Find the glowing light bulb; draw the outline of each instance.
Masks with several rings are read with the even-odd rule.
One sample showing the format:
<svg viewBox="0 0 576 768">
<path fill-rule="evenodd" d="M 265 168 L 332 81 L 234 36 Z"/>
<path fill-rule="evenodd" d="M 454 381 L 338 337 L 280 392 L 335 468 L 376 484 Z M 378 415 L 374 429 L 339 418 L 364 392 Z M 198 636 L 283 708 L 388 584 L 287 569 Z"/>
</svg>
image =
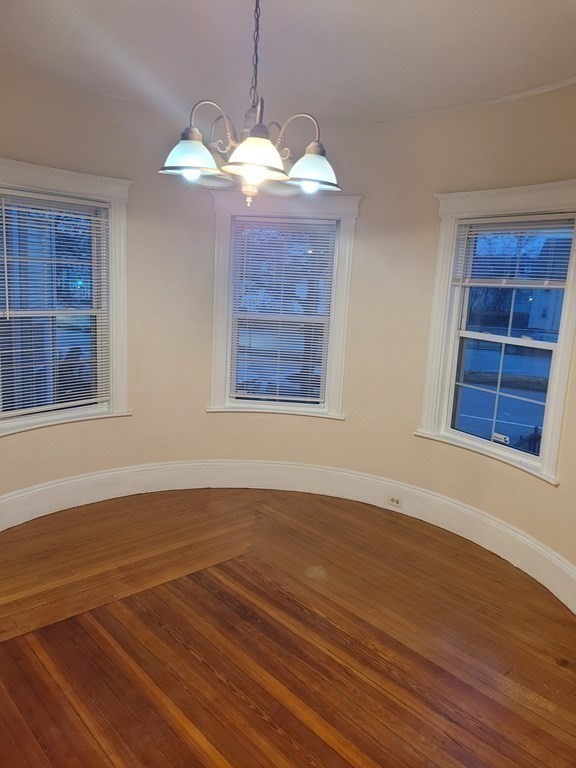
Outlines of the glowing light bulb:
<svg viewBox="0 0 576 768">
<path fill-rule="evenodd" d="M 191 182 L 195 181 L 199 179 L 201 175 L 201 171 L 198 169 L 187 169 L 182 171 L 182 175 L 186 180 Z"/>
<path fill-rule="evenodd" d="M 242 168 L 241 174 L 247 183 L 252 186 L 257 186 L 265 180 L 267 179 L 268 175 L 267 169 L 256 165 L 247 165 Z"/>
<path fill-rule="evenodd" d="M 312 194 L 318 191 L 319 187 L 319 183 L 314 181 L 301 181 L 300 184 L 303 191 L 308 194 Z"/>
</svg>

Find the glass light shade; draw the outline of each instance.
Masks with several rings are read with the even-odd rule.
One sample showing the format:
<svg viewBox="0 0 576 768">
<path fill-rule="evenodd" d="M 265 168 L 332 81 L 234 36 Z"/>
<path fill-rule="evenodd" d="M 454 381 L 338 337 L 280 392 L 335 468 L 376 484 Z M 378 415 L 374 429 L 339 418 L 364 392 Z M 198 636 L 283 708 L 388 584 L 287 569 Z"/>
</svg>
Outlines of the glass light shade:
<svg viewBox="0 0 576 768">
<path fill-rule="evenodd" d="M 301 187 L 298 185 L 280 181 L 266 181 L 261 185 L 260 190 L 264 193 L 275 196 L 282 197 L 292 197 L 301 195 L 303 191 Z"/>
<path fill-rule="evenodd" d="M 221 173 L 207 175 L 203 173 L 195 183 L 195 185 L 210 189 L 226 189 L 235 186 L 235 183 L 233 179 Z"/>
<path fill-rule="evenodd" d="M 182 139 L 170 152 L 160 173 L 183 175 L 185 171 L 189 171 L 189 180 L 193 181 L 194 172 L 199 172 L 198 179 L 202 175 L 210 175 L 219 173 L 215 160 L 209 151 L 201 141 L 196 140 Z"/>
<path fill-rule="evenodd" d="M 283 181 L 289 179 L 283 168 L 282 160 L 278 151 L 269 139 L 253 136 L 249 136 L 235 149 L 227 163 L 223 166 L 222 170 L 228 173 L 243 176 L 249 184 L 256 186 L 264 181 L 272 180 Z"/>
<path fill-rule="evenodd" d="M 292 197 L 301 195 L 303 190 L 298 186 L 294 185 L 290 185 L 285 181 L 265 181 L 260 187 L 260 191 L 269 195 L 281 197 Z M 283 168 L 288 177 L 293 164 L 293 158 L 290 156 L 283 160 Z"/>
<path fill-rule="evenodd" d="M 311 193 L 318 190 L 329 190 L 340 191 L 334 171 L 324 155 L 306 151 L 305 155 L 296 162 L 292 168 L 289 175 L 289 180 L 287 183 L 300 186 L 306 192 Z"/>
</svg>

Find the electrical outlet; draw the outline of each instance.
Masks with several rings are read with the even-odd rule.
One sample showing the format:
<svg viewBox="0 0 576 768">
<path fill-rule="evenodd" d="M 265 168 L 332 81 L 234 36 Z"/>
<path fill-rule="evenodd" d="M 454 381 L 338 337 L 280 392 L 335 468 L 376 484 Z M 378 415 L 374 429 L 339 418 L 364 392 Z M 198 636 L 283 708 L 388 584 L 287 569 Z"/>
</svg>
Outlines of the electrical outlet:
<svg viewBox="0 0 576 768">
<path fill-rule="evenodd" d="M 392 508 L 401 509 L 403 505 L 403 501 L 400 497 L 392 495 L 388 497 L 388 503 Z"/>
</svg>

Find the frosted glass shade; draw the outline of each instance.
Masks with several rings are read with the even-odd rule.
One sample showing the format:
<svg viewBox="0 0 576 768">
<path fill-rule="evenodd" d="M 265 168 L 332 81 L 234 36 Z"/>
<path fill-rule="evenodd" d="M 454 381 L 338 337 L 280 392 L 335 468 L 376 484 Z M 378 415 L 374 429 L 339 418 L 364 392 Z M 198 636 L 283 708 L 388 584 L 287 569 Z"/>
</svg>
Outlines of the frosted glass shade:
<svg viewBox="0 0 576 768">
<path fill-rule="evenodd" d="M 235 186 L 235 183 L 233 179 L 219 172 L 218 174 L 202 174 L 198 180 L 194 183 L 198 186 L 210 189 L 226 189 Z"/>
<path fill-rule="evenodd" d="M 251 184 L 257 185 L 266 180 L 274 180 L 281 181 L 289 179 L 284 170 L 282 160 L 278 151 L 269 139 L 253 136 L 249 136 L 235 149 L 227 163 L 221 168 L 225 172 L 242 176 Z"/>
<path fill-rule="evenodd" d="M 324 155 L 310 152 L 306 152 L 304 156 L 295 163 L 290 172 L 288 183 L 302 187 L 304 191 L 329 190 L 340 191 L 334 171 Z"/>
<path fill-rule="evenodd" d="M 286 182 L 276 181 L 267 181 L 262 184 L 260 188 L 261 191 L 267 194 L 280 197 L 294 197 L 302 194 L 303 190 L 297 185 L 290 185 Z"/>
<path fill-rule="evenodd" d="M 199 175 L 210 175 L 219 173 L 216 163 L 209 150 L 205 147 L 201 141 L 195 140 L 183 139 L 175 146 L 169 154 L 162 169 L 158 172 L 169 174 L 177 174 L 182 175 L 184 171 L 199 171 Z M 189 180 L 195 180 L 191 178 Z"/>
</svg>

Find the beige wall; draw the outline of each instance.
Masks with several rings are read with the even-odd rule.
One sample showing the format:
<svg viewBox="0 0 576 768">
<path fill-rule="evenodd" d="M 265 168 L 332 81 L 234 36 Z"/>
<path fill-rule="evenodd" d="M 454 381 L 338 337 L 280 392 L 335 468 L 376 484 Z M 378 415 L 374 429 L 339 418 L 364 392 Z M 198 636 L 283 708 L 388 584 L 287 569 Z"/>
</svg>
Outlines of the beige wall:
<svg viewBox="0 0 576 768">
<path fill-rule="evenodd" d="M 434 193 L 537 183 L 576 177 L 576 87 L 514 102 L 370 125 L 338 124 L 323 126 L 323 136 L 346 193 L 363 195 L 353 267 L 343 422 L 303 417 L 256 414 L 206 414 L 210 390 L 211 340 L 211 306 L 214 228 L 211 195 L 155 173 L 182 127 L 152 110 L 0 70 L 0 156 L 67 169 L 133 179 L 128 225 L 130 417 L 45 428 L 0 438 L 0 494 L 58 478 L 140 463 L 217 458 L 240 458 L 302 462 L 368 472 L 436 491 L 477 507 L 524 530 L 576 563 L 576 471 L 576 395 L 570 387 L 560 460 L 561 485 L 556 488 L 517 469 L 458 448 L 414 437 L 420 415 L 439 224 Z"/>
</svg>

